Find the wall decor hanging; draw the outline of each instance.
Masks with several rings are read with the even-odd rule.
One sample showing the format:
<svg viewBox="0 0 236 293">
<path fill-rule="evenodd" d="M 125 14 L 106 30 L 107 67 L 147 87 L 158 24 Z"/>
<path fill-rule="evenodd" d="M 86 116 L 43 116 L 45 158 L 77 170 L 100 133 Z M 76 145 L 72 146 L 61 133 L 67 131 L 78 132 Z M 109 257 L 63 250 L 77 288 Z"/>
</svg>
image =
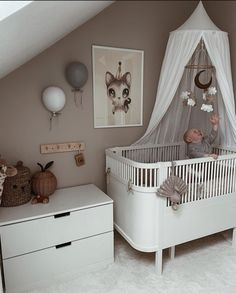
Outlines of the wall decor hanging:
<svg viewBox="0 0 236 293">
<path fill-rule="evenodd" d="M 78 105 L 77 101 L 78 95 L 76 94 L 80 94 L 80 99 L 81 97 L 80 103 L 82 107 L 83 100 L 82 102 L 82 95 L 83 91 L 82 88 L 85 84 L 87 82 L 88 76 L 88 72 L 87 68 L 83 63 L 79 62 L 70 62 L 66 67 L 65 72 L 65 76 L 68 83 L 72 86 L 72 90 L 74 93 L 74 101 L 77 107 Z"/>
<path fill-rule="evenodd" d="M 59 112 L 64 108 L 66 100 L 66 97 L 64 92 L 60 87 L 54 86 L 49 86 L 43 91 L 42 96 L 42 101 L 46 109 L 51 112 L 50 121 L 50 131 L 52 128 L 52 119 L 62 112 Z"/>
<path fill-rule="evenodd" d="M 66 142 L 68 143 L 63 143 L 45 144 L 41 144 L 40 147 L 40 153 L 42 154 L 57 153 L 70 152 L 79 151 L 77 152 L 79 153 L 74 156 L 76 165 L 79 167 L 85 165 L 85 160 L 83 152 L 85 149 L 85 143 L 83 142 Z"/>
<path fill-rule="evenodd" d="M 94 128 L 113 127 L 142 126 L 143 106 L 143 69 L 144 51 L 140 50 L 125 49 L 92 45 L 93 65 L 93 86 L 94 108 Z"/>
</svg>

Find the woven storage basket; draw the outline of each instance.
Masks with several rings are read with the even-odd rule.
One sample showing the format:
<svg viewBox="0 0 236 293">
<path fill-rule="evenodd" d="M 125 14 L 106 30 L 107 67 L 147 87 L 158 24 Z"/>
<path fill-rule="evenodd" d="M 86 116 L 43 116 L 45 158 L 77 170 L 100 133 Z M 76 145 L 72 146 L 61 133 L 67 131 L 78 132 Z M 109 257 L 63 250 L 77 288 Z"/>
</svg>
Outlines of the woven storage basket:
<svg viewBox="0 0 236 293">
<path fill-rule="evenodd" d="M 3 187 L 1 206 L 6 207 L 11 207 L 21 205 L 27 203 L 32 198 L 31 193 L 31 188 L 30 179 L 31 175 L 30 173 L 30 169 L 24 166 L 23 167 L 23 162 L 19 161 L 16 166 L 15 166 L 17 170 L 17 174 L 15 176 L 6 178 Z"/>
</svg>

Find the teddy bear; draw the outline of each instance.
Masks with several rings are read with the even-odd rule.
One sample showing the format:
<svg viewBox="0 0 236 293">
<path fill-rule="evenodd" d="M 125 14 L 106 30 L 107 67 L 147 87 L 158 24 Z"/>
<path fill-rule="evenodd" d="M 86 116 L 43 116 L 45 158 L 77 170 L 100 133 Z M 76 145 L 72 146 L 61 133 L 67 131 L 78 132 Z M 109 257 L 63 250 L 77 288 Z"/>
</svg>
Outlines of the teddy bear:
<svg viewBox="0 0 236 293">
<path fill-rule="evenodd" d="M 17 173 L 17 169 L 13 166 L 7 164 L 6 160 L 2 159 L 0 155 L 0 204 L 1 202 L 1 198 L 3 190 L 3 184 L 5 180 L 6 177 L 11 177 L 16 175 Z"/>
</svg>

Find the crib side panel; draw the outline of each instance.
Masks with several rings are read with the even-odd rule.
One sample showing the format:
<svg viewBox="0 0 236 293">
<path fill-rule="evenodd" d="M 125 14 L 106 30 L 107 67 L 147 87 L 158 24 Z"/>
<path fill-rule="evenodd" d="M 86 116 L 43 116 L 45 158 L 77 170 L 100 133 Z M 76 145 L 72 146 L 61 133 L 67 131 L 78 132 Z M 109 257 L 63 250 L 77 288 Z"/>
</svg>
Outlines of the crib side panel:
<svg viewBox="0 0 236 293">
<path fill-rule="evenodd" d="M 204 159 L 195 159 L 176 162 L 175 175 L 180 177 L 185 181 L 187 188 L 187 192 L 182 197 L 179 207 L 176 211 L 171 208 L 170 204 L 164 209 L 163 222 L 165 234 L 163 232 L 163 247 L 167 247 L 175 245 L 228 229 L 236 227 L 236 185 L 235 181 L 236 171 L 236 159 L 235 155 L 221 156 L 218 160 Z M 169 173 L 171 167 L 169 167 Z"/>
<path fill-rule="evenodd" d="M 108 185 L 107 186 L 107 193 L 114 201 L 114 219 L 115 227 L 125 239 L 129 242 L 131 246 L 138 250 L 148 252 L 156 251 L 157 247 L 158 237 L 158 231 L 161 231 L 158 227 L 158 223 L 156 220 L 157 215 L 156 202 L 156 194 L 152 193 L 147 193 L 134 191 L 132 192 L 128 192 L 125 185 L 114 177 L 111 177 Z"/>
<path fill-rule="evenodd" d="M 130 244 L 134 248 L 141 251 L 152 252 L 161 247 L 160 236 L 162 229 L 162 219 L 164 208 L 166 205 L 166 198 L 158 197 L 156 193 L 160 181 L 167 177 L 167 167 L 165 173 L 159 165 L 153 165 L 147 170 L 144 166 L 142 169 L 142 164 L 135 165 L 132 162 L 129 164 L 121 159 L 107 155 L 106 160 L 106 165 L 109 172 L 107 179 L 107 193 L 114 201 L 114 219 L 115 227 Z"/>
<path fill-rule="evenodd" d="M 183 204 L 176 212 L 170 207 L 165 209 L 163 219 L 164 230 L 163 237 L 163 248 L 165 248 L 186 242 L 222 231 L 236 227 L 236 192 L 228 195 L 217 197 L 207 199 Z"/>
</svg>

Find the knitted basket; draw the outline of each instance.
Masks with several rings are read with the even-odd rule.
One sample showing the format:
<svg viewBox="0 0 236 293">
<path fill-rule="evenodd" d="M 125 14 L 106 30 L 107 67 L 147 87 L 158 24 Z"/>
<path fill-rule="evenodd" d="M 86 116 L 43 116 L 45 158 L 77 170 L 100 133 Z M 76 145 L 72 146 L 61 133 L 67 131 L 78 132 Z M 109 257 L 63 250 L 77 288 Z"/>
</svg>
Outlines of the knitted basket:
<svg viewBox="0 0 236 293">
<path fill-rule="evenodd" d="M 30 179 L 31 175 L 30 173 L 30 169 L 24 166 L 23 167 L 23 162 L 19 161 L 16 166 L 15 166 L 17 170 L 17 174 L 15 176 L 11 177 L 7 177 L 3 185 L 3 190 L 2 197 L 1 206 L 6 207 L 11 207 L 21 205 L 27 203 L 32 198 L 31 193 L 31 188 Z"/>
</svg>

